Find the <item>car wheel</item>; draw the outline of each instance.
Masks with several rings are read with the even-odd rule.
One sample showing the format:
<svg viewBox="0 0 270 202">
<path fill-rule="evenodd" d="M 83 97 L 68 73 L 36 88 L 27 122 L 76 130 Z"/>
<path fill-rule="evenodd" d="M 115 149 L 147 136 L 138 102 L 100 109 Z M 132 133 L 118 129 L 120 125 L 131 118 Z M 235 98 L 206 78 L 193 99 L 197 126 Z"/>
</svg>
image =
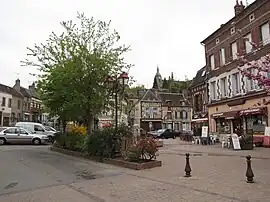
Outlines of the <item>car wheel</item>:
<svg viewBox="0 0 270 202">
<path fill-rule="evenodd" d="M 52 136 L 50 136 L 52 135 L 48 136 L 48 141 L 52 143 L 54 142 L 54 140 Z"/>
<path fill-rule="evenodd" d="M 173 139 L 176 139 L 176 136 L 173 136 Z"/>
<path fill-rule="evenodd" d="M 33 139 L 33 144 L 36 145 L 40 145 L 41 144 L 41 140 L 37 138 Z"/>
<path fill-rule="evenodd" d="M 4 138 L 0 138 L 0 145 L 5 145 L 6 143 L 6 139 Z"/>
</svg>

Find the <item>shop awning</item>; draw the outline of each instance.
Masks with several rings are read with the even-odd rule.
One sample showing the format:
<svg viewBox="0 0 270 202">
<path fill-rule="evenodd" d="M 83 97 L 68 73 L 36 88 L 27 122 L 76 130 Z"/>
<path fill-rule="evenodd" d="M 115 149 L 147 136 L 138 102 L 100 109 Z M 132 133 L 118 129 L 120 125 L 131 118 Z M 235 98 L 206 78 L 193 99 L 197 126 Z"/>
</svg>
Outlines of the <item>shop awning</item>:
<svg viewBox="0 0 270 202">
<path fill-rule="evenodd" d="M 197 119 L 192 119 L 192 122 L 207 122 L 208 120 L 208 118 L 201 118 Z"/>
<path fill-rule="evenodd" d="M 217 118 L 233 119 L 234 119 L 239 116 L 239 111 L 230 111 L 228 112 L 218 113 L 212 114 L 212 116 L 214 119 Z"/>
<path fill-rule="evenodd" d="M 263 108 L 255 108 L 243 110 L 240 111 L 240 116 L 253 115 L 260 114 L 264 114 L 265 108 L 266 107 L 261 107 Z"/>
<path fill-rule="evenodd" d="M 213 116 L 211 117 L 216 118 L 225 118 L 224 115 L 224 113 L 216 113 L 211 115 Z"/>
<path fill-rule="evenodd" d="M 234 119 L 239 116 L 239 111 L 232 111 L 224 113 L 225 119 Z"/>
</svg>

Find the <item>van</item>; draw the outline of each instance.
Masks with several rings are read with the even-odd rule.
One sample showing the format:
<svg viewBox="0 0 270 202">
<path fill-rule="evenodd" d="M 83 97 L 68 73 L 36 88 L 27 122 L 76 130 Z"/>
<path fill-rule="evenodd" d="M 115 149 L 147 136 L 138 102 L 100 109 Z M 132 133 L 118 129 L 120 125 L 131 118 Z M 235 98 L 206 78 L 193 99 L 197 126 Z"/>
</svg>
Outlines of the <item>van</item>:
<svg viewBox="0 0 270 202">
<path fill-rule="evenodd" d="M 21 127 L 26 129 L 34 133 L 45 135 L 49 138 L 49 141 L 52 141 L 54 137 L 56 132 L 54 131 L 52 131 L 46 130 L 46 127 L 40 123 L 30 122 L 18 122 L 14 125 L 17 127 Z"/>
</svg>

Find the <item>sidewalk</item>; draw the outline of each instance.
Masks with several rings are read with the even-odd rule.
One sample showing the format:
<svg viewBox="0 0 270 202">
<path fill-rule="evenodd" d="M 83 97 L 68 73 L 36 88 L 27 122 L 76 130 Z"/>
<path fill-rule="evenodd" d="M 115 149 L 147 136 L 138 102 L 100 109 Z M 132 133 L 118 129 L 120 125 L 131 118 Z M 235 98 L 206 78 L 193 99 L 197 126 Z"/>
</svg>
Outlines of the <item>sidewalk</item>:
<svg viewBox="0 0 270 202">
<path fill-rule="evenodd" d="M 225 148 L 221 148 L 221 144 L 211 145 L 199 145 L 181 141 L 178 140 L 178 144 L 165 145 L 164 148 L 160 148 L 160 153 L 167 154 L 173 154 L 184 155 L 185 153 L 198 154 L 212 156 L 229 156 L 246 157 L 247 155 L 251 155 L 253 159 L 266 159 L 270 160 L 270 148 L 258 147 L 254 147 L 254 149 L 252 150 L 234 150 Z"/>
</svg>

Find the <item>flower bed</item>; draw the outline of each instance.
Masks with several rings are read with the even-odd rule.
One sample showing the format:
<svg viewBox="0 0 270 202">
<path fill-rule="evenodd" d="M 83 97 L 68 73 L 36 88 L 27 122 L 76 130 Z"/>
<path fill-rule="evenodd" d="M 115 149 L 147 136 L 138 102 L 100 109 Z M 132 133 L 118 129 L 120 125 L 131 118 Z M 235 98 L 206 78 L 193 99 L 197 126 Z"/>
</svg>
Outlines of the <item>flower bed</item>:
<svg viewBox="0 0 270 202">
<path fill-rule="evenodd" d="M 65 154 L 74 156 L 78 157 L 82 157 L 93 160 L 97 160 L 114 165 L 138 170 L 142 169 L 146 169 L 161 166 L 161 161 L 156 161 L 156 154 L 158 150 L 158 145 L 153 138 L 149 137 L 144 137 L 140 139 L 135 142 L 129 141 L 134 136 L 126 126 L 119 126 L 117 131 L 113 128 L 103 128 L 102 130 L 98 130 L 94 131 L 91 135 L 86 135 L 85 131 L 82 130 L 78 127 L 71 132 L 66 134 L 60 134 L 56 136 L 55 141 L 51 149 L 53 151 L 60 152 Z"/>
<path fill-rule="evenodd" d="M 131 162 L 124 159 L 119 158 L 117 159 L 105 158 L 101 160 L 104 163 L 111 164 L 117 166 L 128 168 L 136 170 L 148 169 L 156 167 L 160 167 L 162 166 L 162 162 L 161 161 L 153 160 L 142 160 L 138 162 Z M 86 158 L 92 160 L 100 161 L 100 157 L 93 157 L 86 155 L 85 156 L 82 152 L 74 151 L 70 150 L 56 147 L 57 146 L 53 146 L 49 148 L 51 149 L 49 150 L 57 152 L 64 154 L 73 156 L 77 157 L 81 157 Z"/>
</svg>

